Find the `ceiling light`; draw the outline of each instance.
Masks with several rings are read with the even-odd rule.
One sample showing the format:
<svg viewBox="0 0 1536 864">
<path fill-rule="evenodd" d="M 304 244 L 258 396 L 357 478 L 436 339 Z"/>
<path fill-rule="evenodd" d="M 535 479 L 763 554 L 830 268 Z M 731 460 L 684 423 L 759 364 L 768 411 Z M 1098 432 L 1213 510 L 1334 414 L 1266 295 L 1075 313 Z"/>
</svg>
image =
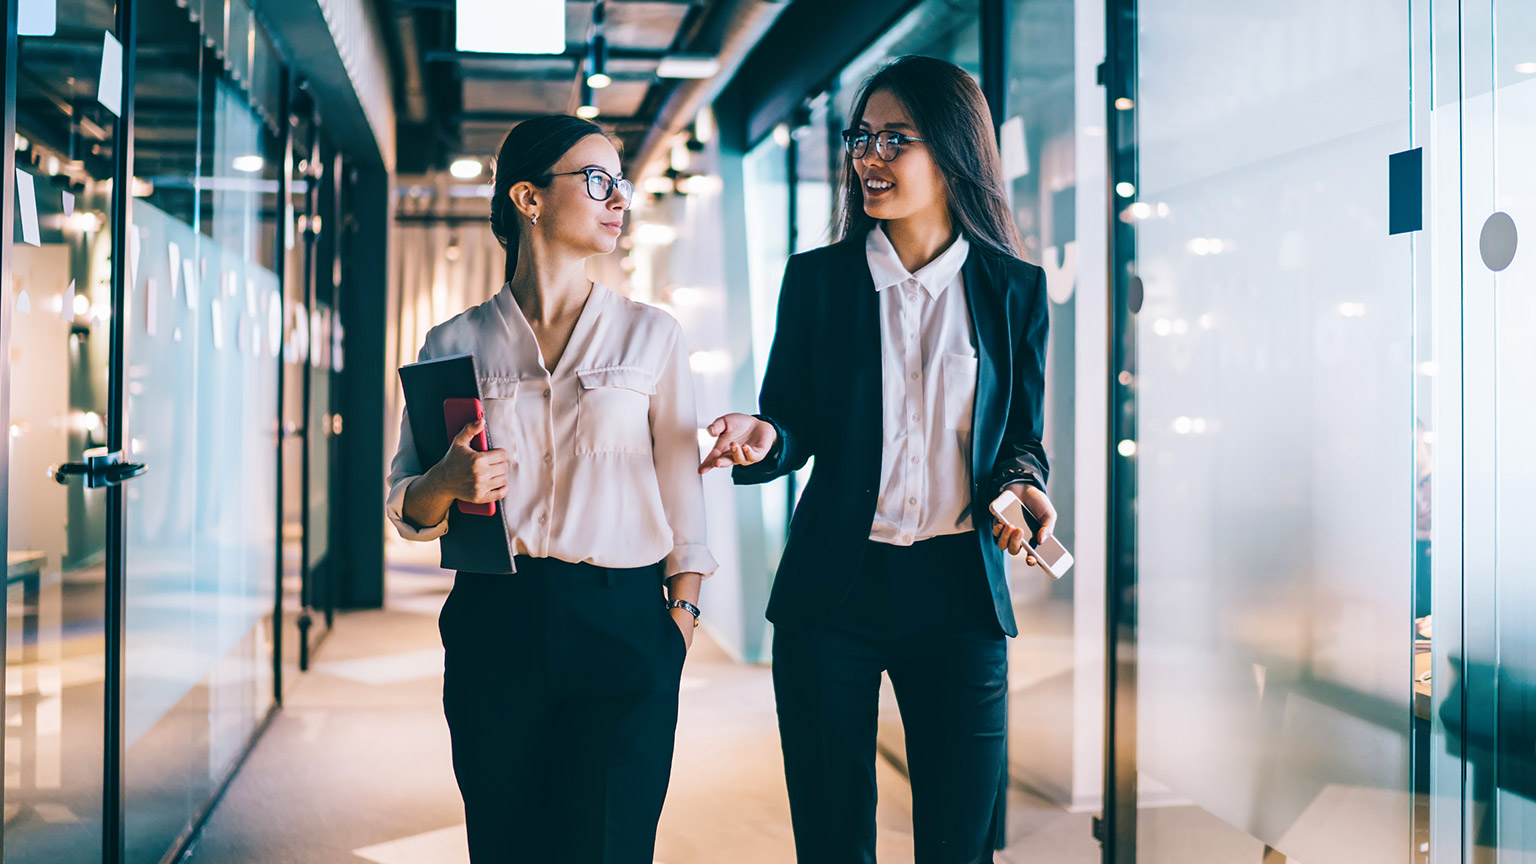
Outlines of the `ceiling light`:
<svg viewBox="0 0 1536 864">
<path fill-rule="evenodd" d="M 476 159 L 465 158 L 452 161 L 449 170 L 451 175 L 456 178 L 463 179 L 473 179 L 479 177 L 483 171 L 483 167 L 480 161 Z"/>
<path fill-rule="evenodd" d="M 653 194 L 665 194 L 675 191 L 675 184 L 671 177 L 663 176 L 654 176 L 644 180 L 644 188 L 646 192 Z"/>
<path fill-rule="evenodd" d="M 565 21 L 565 0 L 520 0 L 514 3 L 503 0 L 456 0 L 456 46 L 459 51 L 510 54 L 561 54 L 566 46 Z"/>
<path fill-rule="evenodd" d="M 581 87 L 581 103 L 576 112 L 577 116 L 587 120 L 591 120 L 599 116 L 600 112 L 596 105 L 596 101 L 592 87 L 588 82 L 583 81 Z"/>
<path fill-rule="evenodd" d="M 657 76 L 664 78 L 703 79 L 712 77 L 719 72 L 720 64 L 716 57 L 705 55 L 671 55 L 663 58 L 657 68 Z"/>
<path fill-rule="evenodd" d="M 264 166 L 264 159 L 259 155 L 249 154 L 235 157 L 232 161 L 232 167 L 237 171 L 248 173 L 255 173 L 261 171 Z"/>
<path fill-rule="evenodd" d="M 607 53 L 605 37 L 600 33 L 593 36 L 589 48 L 588 66 L 590 73 L 587 79 L 588 85 L 596 89 L 602 89 L 607 87 L 612 83 L 612 79 L 606 72 L 606 59 Z"/>
</svg>

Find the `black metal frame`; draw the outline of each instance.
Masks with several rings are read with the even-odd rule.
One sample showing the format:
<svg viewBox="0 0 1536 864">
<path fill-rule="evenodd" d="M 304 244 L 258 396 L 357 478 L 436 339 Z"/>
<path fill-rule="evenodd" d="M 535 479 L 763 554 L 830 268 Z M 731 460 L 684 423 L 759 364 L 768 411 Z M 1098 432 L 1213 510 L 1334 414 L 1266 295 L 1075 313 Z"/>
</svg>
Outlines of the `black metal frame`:
<svg viewBox="0 0 1536 864">
<path fill-rule="evenodd" d="M 126 859 L 123 769 L 125 754 L 125 726 L 126 544 L 125 491 L 117 484 L 106 489 L 105 548 L 105 715 L 103 763 L 103 857 L 105 864 L 118 864 Z M 134 85 L 136 80 L 137 2 L 126 0 L 116 5 L 116 37 L 122 46 L 122 89 L 120 113 L 115 125 L 114 178 L 111 225 L 112 241 L 111 271 L 112 315 L 109 333 L 107 447 L 109 452 L 122 452 L 124 435 L 127 316 L 123 315 L 128 293 L 128 242 L 133 198 L 124 180 L 132 177 L 134 138 Z"/>
<path fill-rule="evenodd" d="M 1137 794 L 1136 709 L 1137 594 L 1136 543 L 1136 455 L 1119 453 L 1119 442 L 1136 442 L 1136 317 L 1142 292 L 1135 271 L 1135 223 L 1121 220 L 1117 183 L 1128 182 L 1140 189 L 1137 175 L 1136 94 L 1136 0 L 1105 0 L 1106 58 L 1101 70 L 1107 129 L 1106 200 L 1108 253 L 1108 423 L 1108 478 L 1105 622 L 1103 818 L 1096 825 L 1105 864 L 1132 864 L 1136 857 Z M 1130 100 L 1126 109 L 1116 106 L 1119 99 Z"/>
</svg>

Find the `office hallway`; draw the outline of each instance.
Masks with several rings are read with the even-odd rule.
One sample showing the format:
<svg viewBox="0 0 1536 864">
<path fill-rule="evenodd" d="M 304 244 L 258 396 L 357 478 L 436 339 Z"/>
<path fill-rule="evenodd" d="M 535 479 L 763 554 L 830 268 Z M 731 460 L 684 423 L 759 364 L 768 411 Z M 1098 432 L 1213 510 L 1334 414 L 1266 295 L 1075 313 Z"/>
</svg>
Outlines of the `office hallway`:
<svg viewBox="0 0 1536 864">
<path fill-rule="evenodd" d="M 450 765 L 448 732 L 441 712 L 441 650 L 435 620 L 452 578 L 428 565 L 395 563 L 389 574 L 390 597 L 385 609 L 344 614 L 320 651 L 312 670 L 292 685 L 284 706 L 211 817 L 190 859 L 195 864 L 336 864 L 368 861 L 377 864 L 459 864 L 466 861 L 462 808 Z M 794 860 L 768 668 L 736 664 L 700 630 L 684 674 L 677 753 L 655 859 L 663 864 L 783 864 Z M 1070 815 L 1015 789 L 1010 798 L 1011 847 L 997 859 L 1006 862 L 1083 860 L 1095 850 L 1083 815 Z M 912 861 L 909 793 L 904 778 L 884 759 L 880 760 L 879 855 L 883 862 Z"/>
</svg>

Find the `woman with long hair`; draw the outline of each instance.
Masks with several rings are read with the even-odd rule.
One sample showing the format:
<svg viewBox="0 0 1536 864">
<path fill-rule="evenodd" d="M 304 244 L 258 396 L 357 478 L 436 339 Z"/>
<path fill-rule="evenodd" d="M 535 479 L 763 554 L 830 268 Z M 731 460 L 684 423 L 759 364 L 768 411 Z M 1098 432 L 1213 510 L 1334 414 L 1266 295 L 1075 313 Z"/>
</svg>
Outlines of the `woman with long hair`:
<svg viewBox="0 0 1536 864">
<path fill-rule="evenodd" d="M 514 556 L 512 573 L 458 572 L 438 622 L 445 650 L 444 702 L 473 861 L 650 862 L 673 755 L 681 667 L 697 624 L 700 583 L 716 566 L 707 546 L 691 376 L 679 326 L 667 313 L 616 295 L 585 277 L 586 259 L 613 251 L 635 190 L 621 172 L 619 153 L 600 127 L 576 117 L 553 115 L 522 121 L 507 134 L 496 160 L 490 227 L 507 252 L 507 283 L 490 299 L 429 331 L 420 359 L 474 354 L 485 416 L 456 434 L 446 455 L 434 465 L 421 465 L 406 421 L 390 475 L 389 516 L 405 539 L 429 541 L 446 534 L 453 502 L 495 503 Z M 484 429 L 492 449 L 476 451 L 470 441 Z"/>
<path fill-rule="evenodd" d="M 1036 542 L 1050 535 L 1056 516 L 1045 491 L 1047 461 L 1041 442 L 1047 307 L 1043 271 L 1020 260 L 988 107 L 976 83 L 957 65 L 910 55 L 881 68 L 862 88 L 843 136 L 846 153 L 837 243 L 792 257 L 786 267 L 758 415 L 727 414 L 709 426 L 717 441 L 699 471 L 733 465 L 737 484 L 762 483 L 801 468 L 814 456 L 816 465 L 794 514 L 767 611 L 774 628 L 773 676 L 798 860 L 840 864 L 875 861 L 875 745 L 881 672 L 890 674 L 903 720 L 913 800 L 915 854 L 918 864 L 992 861 L 995 805 L 1005 776 L 1007 641 L 1016 632 L 1003 556 L 1023 549 L 1026 531 L 994 521 L 987 506 L 1005 489 L 1013 491 L 1040 520 Z"/>
</svg>

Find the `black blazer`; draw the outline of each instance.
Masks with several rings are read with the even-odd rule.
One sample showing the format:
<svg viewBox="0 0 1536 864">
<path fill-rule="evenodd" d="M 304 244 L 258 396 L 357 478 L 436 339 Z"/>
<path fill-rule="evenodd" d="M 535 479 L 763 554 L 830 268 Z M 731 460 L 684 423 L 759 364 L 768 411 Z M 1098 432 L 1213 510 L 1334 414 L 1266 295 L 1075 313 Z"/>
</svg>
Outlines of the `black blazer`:
<svg viewBox="0 0 1536 864">
<path fill-rule="evenodd" d="M 867 261 L 863 236 L 791 257 L 786 266 L 779 302 L 776 330 L 760 395 L 761 416 L 779 428 L 778 442 L 760 463 L 732 469 L 738 485 L 766 482 L 801 468 L 813 454 L 817 463 L 795 511 L 766 614 L 777 625 L 804 626 L 827 621 L 850 589 L 861 564 L 873 522 L 880 479 L 882 440 L 881 344 L 878 299 Z M 1044 488 L 1049 465 L 1042 445 L 1044 367 L 1049 314 L 1042 268 L 1007 256 L 992 255 L 973 242 L 962 272 L 979 361 L 972 427 L 972 514 L 999 625 L 1010 637 L 1017 634 L 1001 551 L 991 536 L 990 503 L 1006 484 L 1024 482 Z"/>
</svg>

